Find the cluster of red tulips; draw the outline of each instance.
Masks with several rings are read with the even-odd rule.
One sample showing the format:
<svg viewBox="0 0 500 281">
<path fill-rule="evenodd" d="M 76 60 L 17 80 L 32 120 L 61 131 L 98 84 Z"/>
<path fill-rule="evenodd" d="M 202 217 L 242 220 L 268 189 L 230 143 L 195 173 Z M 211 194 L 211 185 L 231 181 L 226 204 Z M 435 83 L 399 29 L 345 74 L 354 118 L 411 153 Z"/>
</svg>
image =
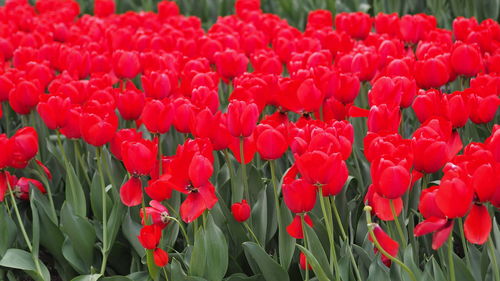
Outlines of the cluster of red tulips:
<svg viewBox="0 0 500 281">
<path fill-rule="evenodd" d="M 64 176 L 72 167 L 91 186 L 92 167 L 76 149 L 77 156 L 65 153 L 71 140 L 95 153 L 102 191 L 99 209 L 92 207 L 93 215 L 101 220 L 102 261 L 101 274 L 106 274 L 113 239 L 107 226 L 110 222 L 108 193 L 101 165 L 110 161 L 125 168 L 121 185 L 116 186 L 122 203 L 142 218 L 138 239 L 148 255 L 147 266 L 163 267 L 169 263 L 169 255 L 161 242 L 173 220 L 182 228 L 185 241 L 214 221 L 206 217 L 217 204 L 227 204 L 235 219 L 245 225 L 250 239 L 265 250 L 275 233 L 281 249 L 282 239 L 304 239 L 300 251 L 300 264 L 307 279 L 311 267 L 318 278 L 341 279 L 335 239 L 347 241 L 353 276 L 361 281 L 352 247 L 351 228 L 342 226 L 336 199 L 355 180 L 357 201 L 365 207 L 368 227 L 365 233 L 387 266 L 396 261 L 413 279 L 415 274 L 398 259 L 399 246 L 407 247 L 407 238 L 432 233 L 432 248 L 437 251 L 451 236 L 456 221 L 460 222 L 465 257 L 470 243 L 484 245 L 491 237 L 493 218 L 500 207 L 500 128 L 497 124 L 500 99 L 500 26 L 497 21 L 455 18 L 452 31 L 438 28 L 435 17 L 423 14 L 412 15 L 380 14 L 373 18 L 363 12 L 332 14 L 324 9 L 310 12 L 304 33 L 277 16 L 262 12 L 259 0 L 236 0 L 234 15 L 221 17 L 205 32 L 199 18 L 182 16 L 175 2 L 161 1 L 156 12 L 130 12 L 116 15 L 114 0 L 95 0 L 94 15 L 79 16 L 79 5 L 73 0 L 40 0 L 32 7 L 27 0 L 8 0 L 0 10 L 0 101 L 4 107 L 0 143 L 0 201 L 7 201 L 6 193 L 13 196 L 9 208 L 17 208 L 16 198 L 29 201 L 32 186 L 53 197 L 47 185 L 52 178 L 47 155 L 38 154 L 40 146 L 57 139 L 63 160 L 50 166 Z M 256 169 L 271 183 L 274 229 L 268 236 L 255 234 L 258 217 L 254 215 L 253 206 L 263 207 L 255 186 L 249 183 L 251 171 Z M 314 230 L 319 221 L 328 234 L 329 254 L 314 252 Z M 286 269 L 294 255 L 294 245 L 290 254 L 279 252 L 279 264 Z M 408 236 L 406 230 L 409 208 L 419 215 L 410 219 L 417 223 Z M 222 199 L 221 173 L 228 178 L 229 197 Z M 29 166 L 43 179 L 20 177 Z M 183 203 L 174 209 L 170 203 L 176 192 Z M 53 132 L 40 139 L 35 129 Z M 57 222 L 58 205 L 50 199 Z M 326 269 L 318 256 L 328 256 Z M 382 228 L 396 226 L 389 236 Z M 108 149 L 115 158 L 104 159 Z M 498 266 L 492 270 L 499 281 Z M 20 229 L 26 232 L 18 213 Z M 419 203 L 411 207 L 412 196 Z"/>
</svg>

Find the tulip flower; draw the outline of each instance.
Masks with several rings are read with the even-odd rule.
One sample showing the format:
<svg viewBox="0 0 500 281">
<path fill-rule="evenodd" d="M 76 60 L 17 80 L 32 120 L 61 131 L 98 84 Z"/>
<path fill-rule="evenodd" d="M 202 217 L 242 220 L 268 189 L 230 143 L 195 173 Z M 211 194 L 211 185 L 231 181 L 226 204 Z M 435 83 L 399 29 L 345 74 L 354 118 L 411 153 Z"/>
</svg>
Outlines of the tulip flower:
<svg viewBox="0 0 500 281">
<path fill-rule="evenodd" d="M 153 253 L 154 260 L 155 264 L 159 267 L 162 267 L 168 264 L 169 260 L 169 257 L 167 252 L 160 248 L 156 248 Z"/>
<path fill-rule="evenodd" d="M 138 238 L 142 246 L 147 249 L 155 249 L 158 245 L 160 241 L 162 234 L 162 228 L 159 226 L 154 224 L 152 225 L 146 225 L 141 228 Z"/>
<path fill-rule="evenodd" d="M 242 200 L 241 202 L 232 204 L 231 209 L 232 214 L 235 220 L 239 222 L 243 222 L 247 220 L 250 216 L 251 212 L 250 206 L 248 204 L 246 200 Z"/>
</svg>

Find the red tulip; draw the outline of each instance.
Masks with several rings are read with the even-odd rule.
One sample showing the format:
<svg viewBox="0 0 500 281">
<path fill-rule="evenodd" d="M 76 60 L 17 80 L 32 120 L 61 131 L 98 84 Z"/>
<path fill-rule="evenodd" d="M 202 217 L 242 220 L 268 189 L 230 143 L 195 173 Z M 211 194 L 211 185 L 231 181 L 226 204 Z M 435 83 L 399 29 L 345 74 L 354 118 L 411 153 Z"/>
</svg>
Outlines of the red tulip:
<svg viewBox="0 0 500 281">
<path fill-rule="evenodd" d="M 9 143 L 6 148 L 10 149 L 10 153 L 9 166 L 19 169 L 25 168 L 28 163 L 38 152 L 38 135 L 34 128 L 30 127 L 24 127 L 16 132 L 9 140 Z"/>
<path fill-rule="evenodd" d="M 115 157 L 120 160 L 122 160 L 122 145 L 124 142 L 131 141 L 141 141 L 142 139 L 142 132 L 138 132 L 137 130 L 133 129 L 120 129 L 122 130 L 117 131 L 114 136 L 110 143 L 110 150 Z"/>
<path fill-rule="evenodd" d="M 328 10 L 315 10 L 308 13 L 307 23 L 306 30 L 311 30 L 320 29 L 324 27 L 330 27 L 330 29 L 333 25 L 333 20 L 332 13 Z"/>
<path fill-rule="evenodd" d="M 305 254 L 302 252 L 301 251 L 299 258 L 299 264 L 302 270 L 306 270 L 306 265 L 307 263 L 307 268 L 308 270 L 312 270 L 312 268 L 310 264 L 306 262 L 308 261 L 307 260 Z"/>
<path fill-rule="evenodd" d="M 471 207 L 473 200 L 474 193 L 473 188 L 469 186 L 460 178 L 455 177 L 450 179 L 443 179 L 438 190 L 436 194 L 436 202 L 439 208 L 446 217 L 451 218 L 459 218 L 465 216 Z"/>
<path fill-rule="evenodd" d="M 453 34 L 455 38 L 455 40 L 466 41 L 470 33 L 478 24 L 476 18 L 472 17 L 470 18 L 458 17 L 453 20 L 452 26 L 453 30 Z"/>
<path fill-rule="evenodd" d="M 241 222 L 247 221 L 251 214 L 251 209 L 246 200 L 242 200 L 242 202 L 238 203 L 233 203 L 231 207 L 231 211 L 233 216 L 236 221 Z"/>
<path fill-rule="evenodd" d="M 369 132 L 380 133 L 398 133 L 399 127 L 401 120 L 401 112 L 399 106 L 390 107 L 385 104 L 382 104 L 378 106 L 372 106 L 369 111 L 367 124 Z"/>
<path fill-rule="evenodd" d="M 418 86 L 425 89 L 430 88 L 438 88 L 442 86 L 447 83 L 450 77 L 450 71 L 448 63 L 445 58 L 432 58 L 424 60 L 420 60 L 415 63 L 415 78 Z"/>
<path fill-rule="evenodd" d="M 415 236 L 421 236 L 430 233 L 434 233 L 432 241 L 432 248 L 435 250 L 439 249 L 447 240 L 450 236 L 450 234 L 453 229 L 453 224 L 454 226 L 453 220 L 449 220 L 442 218 L 430 217 L 432 218 L 427 219 L 419 224 L 415 227 L 414 232 Z"/>
<path fill-rule="evenodd" d="M 470 77 L 475 75 L 484 68 L 482 60 L 480 51 L 476 47 L 472 45 L 462 44 L 459 43 L 454 46 L 450 59 L 452 67 L 456 74 Z"/>
<path fill-rule="evenodd" d="M 399 34 L 399 17 L 397 13 L 386 14 L 382 13 L 378 13 L 376 17 L 375 18 L 375 24 L 374 22 L 376 32 L 380 34 L 387 34 L 393 36 L 398 36 Z"/>
<path fill-rule="evenodd" d="M 258 125 L 256 130 L 257 134 L 257 139 L 256 144 L 257 150 L 261 156 L 262 159 L 267 160 L 273 160 L 281 158 L 286 151 L 288 147 L 285 137 L 282 132 L 268 125 Z"/>
<path fill-rule="evenodd" d="M 154 224 L 152 225 L 146 225 L 141 228 L 140 233 L 138 237 L 139 241 L 144 248 L 147 249 L 155 249 L 159 243 L 162 235 L 162 228 L 159 226 Z"/>
<path fill-rule="evenodd" d="M 120 113 L 121 117 L 125 120 L 136 120 L 140 117 L 144 107 L 145 103 L 145 98 L 144 93 L 137 90 L 127 90 L 118 93 L 117 100 L 117 107 Z"/>
<path fill-rule="evenodd" d="M 115 73 L 119 78 L 126 79 L 131 79 L 137 76 L 141 70 L 141 66 L 137 52 L 119 50 L 114 52 L 112 56 L 113 64 L 113 69 Z"/>
<path fill-rule="evenodd" d="M 437 204 L 436 199 L 436 195 L 439 189 L 439 186 L 433 186 L 426 189 L 422 190 L 421 194 L 418 208 L 423 217 L 427 219 L 434 217 L 439 218 L 445 218 L 445 216 Z"/>
<path fill-rule="evenodd" d="M 309 112 L 313 112 L 319 109 L 322 103 L 323 103 L 324 95 L 318 88 L 315 84 L 313 79 L 310 78 L 303 81 L 297 90 L 297 96 L 300 103 L 304 111 Z"/>
<path fill-rule="evenodd" d="M 40 116 L 48 128 L 53 130 L 64 127 L 67 122 L 67 114 L 71 107 L 71 102 L 69 98 L 64 98 L 56 95 L 48 97 L 46 101 L 42 101 L 38 104 L 37 109 Z"/>
<path fill-rule="evenodd" d="M 125 141 L 121 146 L 121 153 L 123 160 L 125 166 L 128 172 L 134 175 L 148 175 L 151 171 L 155 164 L 157 151 L 157 144 L 151 141 L 142 139 L 139 141 Z"/>
<path fill-rule="evenodd" d="M 254 103 L 246 103 L 245 101 L 231 100 L 227 110 L 227 126 L 232 136 L 237 137 L 249 137 L 252 133 L 256 126 L 259 116 L 259 111 L 257 105 Z"/>
<path fill-rule="evenodd" d="M 156 248 L 153 253 L 154 260 L 155 264 L 159 267 L 163 267 L 168 264 L 169 260 L 169 257 L 167 252 L 160 248 Z"/>
<path fill-rule="evenodd" d="M 142 75 L 141 78 L 142 83 L 145 93 L 148 98 L 159 99 L 163 99 L 167 97 L 171 94 L 172 87 L 169 76 L 166 73 L 152 72 L 146 75 Z"/>
<path fill-rule="evenodd" d="M 315 186 L 314 186 L 302 179 L 293 179 L 289 180 L 284 180 L 282 188 L 284 201 L 288 208 L 294 213 L 298 213 L 309 212 L 314 208 L 316 201 L 317 192 Z"/>
<path fill-rule="evenodd" d="M 199 217 L 205 210 L 210 209 L 216 204 L 218 200 L 215 194 L 215 188 L 211 183 L 207 183 L 209 184 L 197 188 L 195 192 L 190 192 L 187 197 L 185 201 L 181 205 L 180 210 L 180 214 L 184 222 L 189 223 L 193 221 Z"/>
<path fill-rule="evenodd" d="M 142 200 L 142 184 L 139 178 L 137 177 L 131 177 L 120 189 L 120 197 L 123 204 L 129 207 L 135 206 L 141 204 Z"/>
<path fill-rule="evenodd" d="M 40 89 L 35 83 L 28 81 L 22 81 L 13 88 L 10 92 L 9 97 L 9 101 L 12 108 L 15 112 L 22 115 L 29 114 L 34 107 L 38 104 L 39 100 Z"/>
<path fill-rule="evenodd" d="M 226 81 L 232 80 L 234 78 L 241 75 L 247 70 L 247 66 L 249 61 L 246 55 L 238 52 L 234 50 L 229 49 L 227 50 L 215 53 L 214 58 L 216 67 L 218 72 L 222 78 Z"/>
<path fill-rule="evenodd" d="M 363 39 L 367 37 L 371 29 L 372 25 L 372 19 L 369 15 L 365 13 L 359 12 L 349 13 L 343 12 L 336 15 L 335 20 L 335 25 L 337 30 L 348 33 L 352 37 L 356 39 Z"/>
<path fill-rule="evenodd" d="M 142 121 L 146 127 L 151 133 L 162 134 L 168 132 L 173 121 L 174 115 L 174 109 L 172 103 L 166 99 L 161 101 L 159 100 L 151 100 L 147 101 L 142 113 L 141 118 Z"/>
<path fill-rule="evenodd" d="M 150 203 L 149 203 L 151 207 L 146 207 L 146 216 L 148 219 L 151 218 L 151 222 L 154 224 L 161 226 L 163 228 L 167 226 L 169 222 L 169 217 L 170 215 L 168 209 L 163 205 L 159 202 L 155 200 L 151 200 Z M 146 221 L 144 219 L 143 213 L 141 210 L 140 215 L 142 219 L 142 225 L 146 224 Z"/>
<path fill-rule="evenodd" d="M 107 112 L 104 111 L 96 113 L 88 112 L 83 112 L 81 116 L 80 123 L 80 128 L 82 135 L 83 139 L 88 143 L 94 146 L 101 146 L 111 141 L 114 136 L 116 130 L 118 126 L 118 118 L 114 112 Z"/>
<path fill-rule="evenodd" d="M 42 183 L 36 180 L 23 177 L 21 177 L 12 187 L 16 197 L 23 200 L 29 200 L 30 189 L 32 184 L 35 188 L 37 188 L 42 193 L 46 193 L 46 189 L 44 187 Z"/>
<path fill-rule="evenodd" d="M 95 0 L 94 3 L 94 14 L 98 17 L 106 17 L 115 13 L 115 4 L 114 0 Z"/>
<path fill-rule="evenodd" d="M 72 106 L 68 111 L 66 117 L 67 115 L 67 118 L 65 126 L 60 129 L 60 132 L 69 139 L 73 139 L 80 138 L 81 136 L 80 124 L 81 118 L 81 112 L 82 110 L 80 106 Z"/>
</svg>

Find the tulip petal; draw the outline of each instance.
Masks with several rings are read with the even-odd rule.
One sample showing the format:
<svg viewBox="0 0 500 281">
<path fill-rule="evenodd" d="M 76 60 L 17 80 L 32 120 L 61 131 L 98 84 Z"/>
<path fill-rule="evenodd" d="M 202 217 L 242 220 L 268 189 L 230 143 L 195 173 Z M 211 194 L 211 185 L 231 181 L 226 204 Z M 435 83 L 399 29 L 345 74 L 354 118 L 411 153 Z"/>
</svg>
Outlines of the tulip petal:
<svg viewBox="0 0 500 281">
<path fill-rule="evenodd" d="M 487 209 L 484 205 L 473 205 L 471 210 L 464 223 L 464 231 L 467 239 L 470 243 L 482 245 L 487 241 L 492 228 L 492 221 Z"/>
<path fill-rule="evenodd" d="M 142 200 L 142 185 L 140 179 L 136 177 L 132 177 L 121 187 L 120 192 L 120 197 L 123 204 L 130 207 L 135 206 L 141 204 Z"/>
</svg>

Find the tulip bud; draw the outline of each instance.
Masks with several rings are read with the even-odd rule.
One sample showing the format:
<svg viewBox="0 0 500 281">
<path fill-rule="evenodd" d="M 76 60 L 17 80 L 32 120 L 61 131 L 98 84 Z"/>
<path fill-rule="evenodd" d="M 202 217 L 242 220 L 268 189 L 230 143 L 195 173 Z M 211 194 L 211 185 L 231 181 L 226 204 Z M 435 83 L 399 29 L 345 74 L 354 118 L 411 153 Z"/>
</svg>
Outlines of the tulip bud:
<svg viewBox="0 0 500 281">
<path fill-rule="evenodd" d="M 235 220 L 239 222 L 243 222 L 247 220 L 250 216 L 251 214 L 251 209 L 246 200 L 242 200 L 242 202 L 240 203 L 234 203 L 231 207 L 231 211 Z"/>
</svg>

